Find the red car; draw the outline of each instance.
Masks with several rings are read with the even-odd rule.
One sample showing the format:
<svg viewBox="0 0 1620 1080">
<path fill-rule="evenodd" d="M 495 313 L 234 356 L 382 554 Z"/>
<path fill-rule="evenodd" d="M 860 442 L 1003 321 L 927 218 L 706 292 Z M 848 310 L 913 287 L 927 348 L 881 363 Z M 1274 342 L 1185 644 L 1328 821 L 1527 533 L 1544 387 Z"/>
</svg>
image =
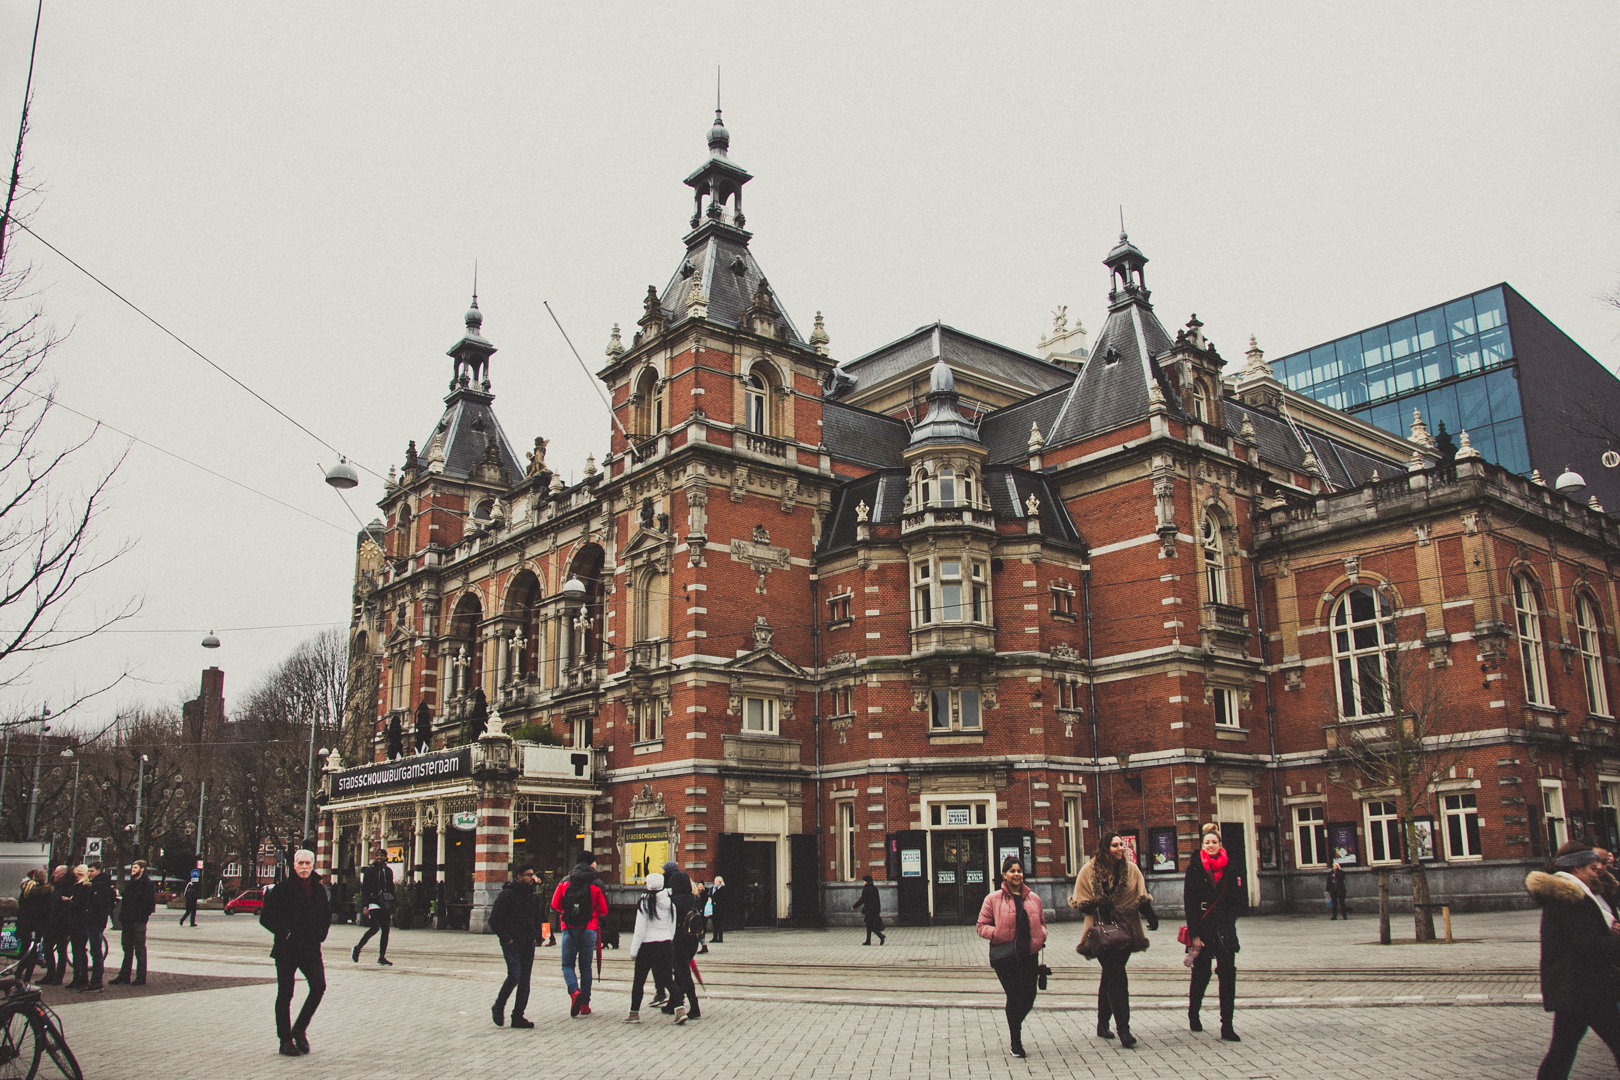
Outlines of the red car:
<svg viewBox="0 0 1620 1080">
<path fill-rule="evenodd" d="M 268 889 L 251 889 L 238 894 L 226 903 L 224 907 L 224 914 L 229 915 L 237 913 L 256 913 L 262 909 L 265 894 Z"/>
</svg>

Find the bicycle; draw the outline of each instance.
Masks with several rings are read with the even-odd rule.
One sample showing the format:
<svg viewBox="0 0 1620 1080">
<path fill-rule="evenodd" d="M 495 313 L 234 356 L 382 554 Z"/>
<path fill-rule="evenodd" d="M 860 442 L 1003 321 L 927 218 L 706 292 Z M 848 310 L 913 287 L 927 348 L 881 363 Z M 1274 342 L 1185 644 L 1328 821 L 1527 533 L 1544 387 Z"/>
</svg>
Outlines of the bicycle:
<svg viewBox="0 0 1620 1080">
<path fill-rule="evenodd" d="M 83 1080 L 83 1074 L 63 1035 L 59 1018 L 43 1001 L 40 990 L 17 977 L 16 972 L 26 964 L 33 966 L 34 950 L 32 944 L 13 966 L 0 973 L 0 1058 L 0 1080 L 35 1080 L 42 1058 L 48 1057 L 66 1080 Z"/>
</svg>

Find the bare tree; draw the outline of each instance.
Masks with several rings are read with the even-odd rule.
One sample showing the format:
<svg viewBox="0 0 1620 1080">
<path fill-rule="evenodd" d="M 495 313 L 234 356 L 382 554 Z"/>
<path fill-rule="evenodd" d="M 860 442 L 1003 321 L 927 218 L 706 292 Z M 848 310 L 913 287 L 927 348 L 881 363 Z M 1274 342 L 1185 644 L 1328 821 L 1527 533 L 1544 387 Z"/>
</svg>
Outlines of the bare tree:
<svg viewBox="0 0 1620 1080">
<path fill-rule="evenodd" d="M 136 858 L 154 859 L 154 839 L 185 830 L 189 817 L 187 762 L 179 714 L 173 709 L 136 711 L 120 717 L 96 737 L 78 745 L 80 764 L 78 836 L 104 837 L 103 861 L 119 870 Z M 56 797 L 61 800 L 72 781 L 71 769 L 63 769 L 56 775 Z"/>
<path fill-rule="evenodd" d="M 1464 745 L 1457 727 L 1461 711 L 1451 708 L 1446 658 L 1418 642 L 1399 642 L 1390 637 L 1385 640 L 1394 647 L 1378 654 L 1382 661 L 1366 655 L 1339 677 L 1357 679 L 1364 703 L 1370 695 L 1381 707 L 1373 718 L 1353 724 L 1336 723 L 1329 753 L 1330 777 L 1356 791 L 1393 791 L 1412 878 L 1415 936 L 1419 942 L 1436 940 L 1426 870 L 1418 854 L 1417 818 L 1433 810 L 1434 792 L 1461 760 Z M 1387 597 L 1380 591 L 1377 595 L 1391 635 L 1397 623 Z"/>
</svg>

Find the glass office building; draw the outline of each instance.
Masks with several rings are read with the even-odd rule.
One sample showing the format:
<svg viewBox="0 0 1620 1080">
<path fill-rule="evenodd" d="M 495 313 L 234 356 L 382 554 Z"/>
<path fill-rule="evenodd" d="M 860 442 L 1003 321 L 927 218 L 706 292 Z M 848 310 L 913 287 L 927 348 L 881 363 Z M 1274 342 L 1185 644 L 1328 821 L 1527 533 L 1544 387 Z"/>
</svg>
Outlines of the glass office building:
<svg viewBox="0 0 1620 1080">
<path fill-rule="evenodd" d="M 1441 422 L 1456 440 L 1465 429 L 1472 443 L 1487 459 L 1515 472 L 1528 473 L 1532 467 L 1519 382 L 1519 363 L 1502 284 L 1283 358 L 1272 365 L 1277 378 L 1294 390 L 1402 436 L 1408 436 L 1414 409 L 1421 413 L 1432 434 L 1438 435 Z"/>
</svg>

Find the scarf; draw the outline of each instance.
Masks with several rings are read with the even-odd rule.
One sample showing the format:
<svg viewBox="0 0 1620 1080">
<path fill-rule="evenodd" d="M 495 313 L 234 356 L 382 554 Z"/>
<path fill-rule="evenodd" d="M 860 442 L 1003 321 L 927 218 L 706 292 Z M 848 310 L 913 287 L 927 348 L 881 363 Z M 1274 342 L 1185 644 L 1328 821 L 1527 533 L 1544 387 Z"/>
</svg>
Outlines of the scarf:
<svg viewBox="0 0 1620 1080">
<path fill-rule="evenodd" d="M 1028 913 L 1023 902 L 1024 894 L 1013 894 L 1009 892 L 1015 902 L 1016 919 L 1014 940 L 1015 944 L 1015 955 L 1021 958 L 1031 956 L 1031 927 Z"/>
<path fill-rule="evenodd" d="M 1204 867 L 1211 876 L 1214 883 L 1219 884 L 1223 875 L 1224 870 L 1228 864 L 1228 855 L 1224 848 L 1213 857 L 1204 852 L 1200 851 L 1200 855 Z"/>
</svg>

